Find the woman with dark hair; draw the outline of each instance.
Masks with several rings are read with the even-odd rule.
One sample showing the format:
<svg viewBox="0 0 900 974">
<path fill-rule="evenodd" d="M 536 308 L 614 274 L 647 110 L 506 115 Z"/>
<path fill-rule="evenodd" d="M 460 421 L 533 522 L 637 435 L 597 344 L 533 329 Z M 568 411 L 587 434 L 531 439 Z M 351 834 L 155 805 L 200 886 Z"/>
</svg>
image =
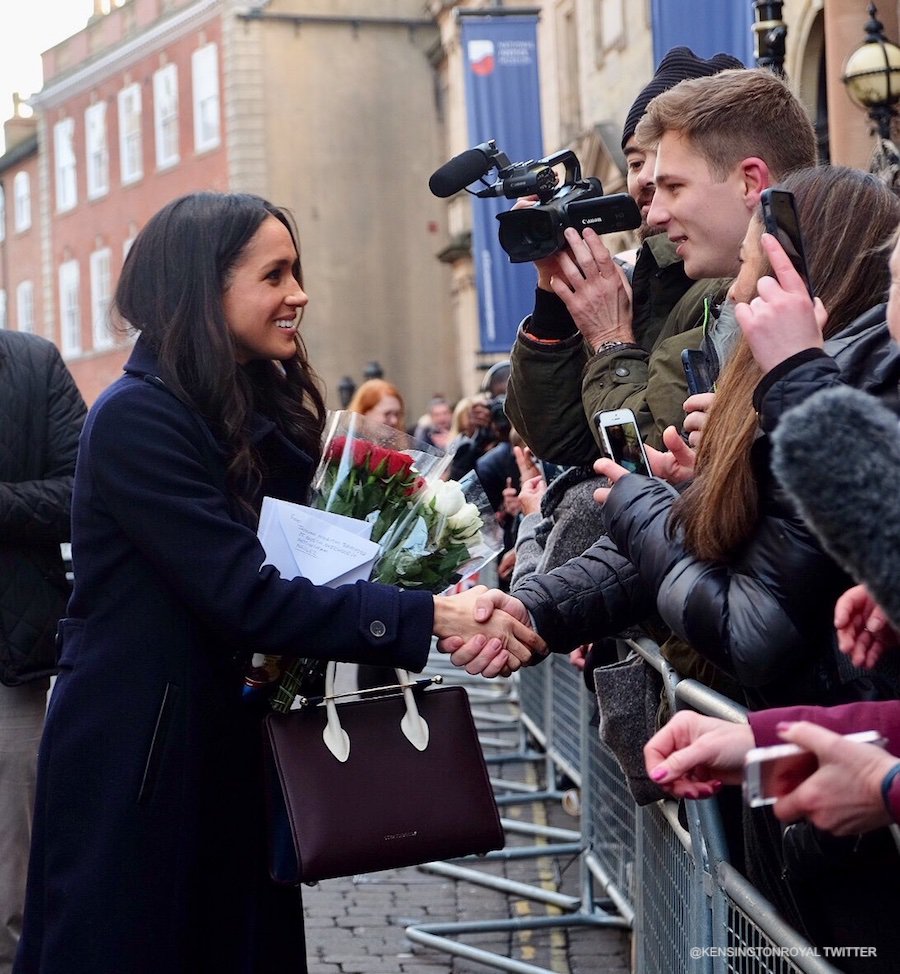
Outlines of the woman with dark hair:
<svg viewBox="0 0 900 974">
<path fill-rule="evenodd" d="M 306 971 L 301 902 L 298 889 L 274 886 L 266 872 L 259 712 L 241 702 L 243 677 L 251 652 L 390 664 L 421 671 L 433 632 L 451 632 L 472 611 L 460 602 L 363 582 L 331 590 L 302 579 L 284 580 L 268 565 L 255 533 L 263 494 L 304 503 L 319 453 L 326 410 L 297 329 L 307 297 L 302 289 L 296 239 L 286 214 L 256 196 L 197 193 L 169 203 L 141 230 L 128 256 L 114 297 L 117 314 L 139 335 L 122 377 L 103 393 L 90 412 L 80 444 L 73 503 L 74 590 L 58 635 L 60 674 L 52 696 L 41 751 L 25 919 L 15 970 L 19 974 L 268 974 Z M 506 667 L 515 668 L 533 643 L 523 629 L 507 644 Z"/>
</svg>

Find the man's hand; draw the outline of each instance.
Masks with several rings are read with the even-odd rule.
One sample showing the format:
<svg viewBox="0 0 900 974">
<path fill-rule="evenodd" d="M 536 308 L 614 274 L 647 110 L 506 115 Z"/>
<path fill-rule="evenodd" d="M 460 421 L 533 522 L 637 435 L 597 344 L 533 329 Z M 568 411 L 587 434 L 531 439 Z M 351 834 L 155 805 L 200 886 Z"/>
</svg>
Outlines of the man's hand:
<svg viewBox="0 0 900 974">
<path fill-rule="evenodd" d="M 698 447 L 709 418 L 709 413 L 715 401 L 715 393 L 709 392 L 691 395 L 682 405 L 686 415 L 682 428 L 688 435 L 688 441 L 690 446 L 696 449 Z"/>
<path fill-rule="evenodd" d="M 759 366 L 766 373 L 794 354 L 810 348 L 822 348 L 824 344 L 823 329 L 827 321 L 827 312 L 819 299 L 811 300 L 804 283 L 776 238 L 765 232 L 760 240 L 776 277 L 764 276 L 757 282 L 757 295 L 749 304 L 741 302 L 735 306 L 735 316 Z"/>
<path fill-rule="evenodd" d="M 449 654 L 454 665 L 465 667 L 467 672 L 488 677 L 505 675 L 532 661 L 532 657 L 546 655 L 546 643 L 531 629 L 528 611 L 519 600 L 498 590 L 489 590 L 484 586 L 478 586 L 454 596 L 435 596 L 434 634 L 438 636 L 438 650 Z"/>
<path fill-rule="evenodd" d="M 567 307 L 578 329 L 589 344 L 596 350 L 603 342 L 614 340 L 634 343 L 632 328 L 632 297 L 631 288 L 624 273 L 613 260 L 612 256 L 597 234 L 592 229 L 585 229 L 582 236 L 571 227 L 564 231 L 568 249 L 557 253 L 558 272 L 552 276 L 551 287 Z"/>
<path fill-rule="evenodd" d="M 725 784 L 736 784 L 741 782 L 744 758 L 748 750 L 754 746 L 753 732 L 749 725 L 738 724 L 688 711 L 680 711 L 648 741 L 644 748 L 645 765 L 650 778 L 675 797 L 697 799 L 711 797 Z"/>
<path fill-rule="evenodd" d="M 695 451 L 686 444 L 674 426 L 668 426 L 663 433 L 663 442 L 667 449 L 666 453 L 645 445 L 645 448 L 653 475 L 675 486 L 693 478 L 696 458 Z"/>
<path fill-rule="evenodd" d="M 856 585 L 842 594 L 835 604 L 834 623 L 837 634 L 838 648 L 849 657 L 855 666 L 872 669 L 887 651 L 900 645 L 900 636 L 889 622 L 885 614 L 864 585 Z"/>
<path fill-rule="evenodd" d="M 778 729 L 781 738 L 814 753 L 818 759 L 818 769 L 772 807 L 775 817 L 788 823 L 803 818 L 820 828 L 838 835 L 849 835 L 869 831 L 891 823 L 891 818 L 884 806 L 881 794 L 881 782 L 886 774 L 899 760 L 876 745 L 847 741 L 842 736 L 815 724 L 801 721 Z"/>
</svg>

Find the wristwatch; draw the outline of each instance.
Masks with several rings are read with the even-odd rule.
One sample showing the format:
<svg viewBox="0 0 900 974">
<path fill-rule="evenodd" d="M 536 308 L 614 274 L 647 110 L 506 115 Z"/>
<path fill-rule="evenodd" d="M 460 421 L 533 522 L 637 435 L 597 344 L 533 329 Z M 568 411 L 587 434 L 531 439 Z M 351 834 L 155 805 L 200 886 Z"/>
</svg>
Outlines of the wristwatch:
<svg viewBox="0 0 900 974">
<path fill-rule="evenodd" d="M 609 351 L 615 348 L 623 346 L 629 346 L 633 343 L 626 342 L 621 340 L 611 340 L 601 343 L 595 350 L 595 356 Z"/>
</svg>

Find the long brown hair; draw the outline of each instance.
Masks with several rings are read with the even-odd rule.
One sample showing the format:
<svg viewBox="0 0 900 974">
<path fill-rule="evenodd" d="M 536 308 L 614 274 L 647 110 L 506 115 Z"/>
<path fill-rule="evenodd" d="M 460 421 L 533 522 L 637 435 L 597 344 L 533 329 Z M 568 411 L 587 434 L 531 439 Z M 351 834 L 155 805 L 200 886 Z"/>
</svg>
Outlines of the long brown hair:
<svg viewBox="0 0 900 974">
<path fill-rule="evenodd" d="M 800 221 L 805 228 L 805 248 L 810 275 L 829 314 L 824 333 L 826 340 L 883 299 L 890 282 L 886 245 L 900 222 L 900 200 L 879 180 L 870 174 L 845 167 L 825 166 L 797 171 L 778 185 L 794 194 Z M 759 497 L 749 451 L 759 429 L 751 399 L 763 374 L 742 336 L 722 373 L 714 405 L 697 454 L 695 479 L 676 503 L 671 524 L 682 528 L 686 545 L 693 554 L 704 559 L 726 560 L 751 537 L 758 517 Z"/>
</svg>

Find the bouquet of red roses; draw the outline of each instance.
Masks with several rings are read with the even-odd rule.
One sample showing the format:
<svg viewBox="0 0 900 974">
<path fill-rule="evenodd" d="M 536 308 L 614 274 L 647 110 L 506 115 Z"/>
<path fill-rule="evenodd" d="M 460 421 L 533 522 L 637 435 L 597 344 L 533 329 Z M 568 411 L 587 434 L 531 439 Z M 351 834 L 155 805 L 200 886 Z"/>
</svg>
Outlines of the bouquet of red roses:
<svg viewBox="0 0 900 974">
<path fill-rule="evenodd" d="M 365 522 L 371 526 L 370 540 L 379 546 L 369 579 L 440 594 L 482 567 L 502 549 L 502 536 L 486 496 L 474 472 L 459 482 L 444 479 L 452 457 L 437 448 L 416 441 L 404 433 L 367 420 L 358 414 L 341 411 L 331 414 L 321 459 L 313 481 L 311 507 Z M 324 662 L 297 659 L 282 668 L 282 658 L 264 656 L 259 681 L 278 680 L 271 704 L 276 709 L 289 709 L 298 693 L 306 694 L 324 671 Z"/>
</svg>

